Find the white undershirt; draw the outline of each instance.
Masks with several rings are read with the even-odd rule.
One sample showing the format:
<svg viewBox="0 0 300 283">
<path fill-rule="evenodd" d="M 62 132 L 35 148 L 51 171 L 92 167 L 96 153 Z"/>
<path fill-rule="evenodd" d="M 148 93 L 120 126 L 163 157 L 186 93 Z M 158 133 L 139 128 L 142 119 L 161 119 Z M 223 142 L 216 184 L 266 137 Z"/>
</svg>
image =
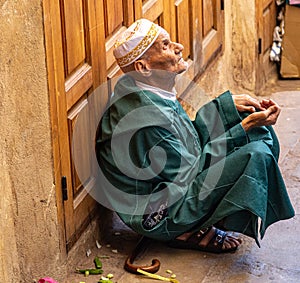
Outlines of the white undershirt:
<svg viewBox="0 0 300 283">
<path fill-rule="evenodd" d="M 161 97 L 161 98 L 170 100 L 175 101 L 177 93 L 174 87 L 172 92 L 171 92 L 164 90 L 160 88 L 156 87 L 143 83 L 139 81 L 136 81 L 136 85 L 143 90 L 147 90 L 152 92 L 156 94 Z"/>
</svg>

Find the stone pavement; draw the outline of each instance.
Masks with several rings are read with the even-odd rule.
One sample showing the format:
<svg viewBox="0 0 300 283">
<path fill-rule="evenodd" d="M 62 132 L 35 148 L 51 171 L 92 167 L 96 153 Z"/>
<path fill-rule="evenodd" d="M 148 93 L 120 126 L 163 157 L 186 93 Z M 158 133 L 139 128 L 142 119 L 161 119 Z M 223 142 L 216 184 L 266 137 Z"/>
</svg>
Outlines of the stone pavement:
<svg viewBox="0 0 300 283">
<path fill-rule="evenodd" d="M 300 166 L 300 122 L 298 117 L 300 110 L 300 80 L 284 80 L 271 84 L 263 94 L 275 99 L 283 108 L 278 122 L 275 127 L 281 144 L 281 150 L 280 165 L 296 214 L 295 218 L 276 223 L 267 230 L 265 237 L 261 242 L 260 249 L 251 238 L 243 237 L 243 244 L 239 250 L 233 254 L 218 255 L 194 251 L 172 249 L 154 241 L 144 254 L 137 260 L 138 264 L 150 264 L 153 258 L 158 258 L 162 264 L 158 274 L 168 276 L 164 270 L 172 270 L 177 276 L 177 280 L 181 283 L 185 282 L 200 283 L 215 283 L 219 282 L 234 283 L 238 282 L 257 283 L 263 282 L 282 283 L 295 283 L 300 282 Z M 129 274 L 123 270 L 123 262 L 139 237 L 120 224 L 115 226 L 108 241 L 112 246 L 103 248 L 97 251 L 93 251 L 93 256 L 97 253 L 108 254 L 109 258 L 103 260 L 103 267 L 106 273 L 111 272 L 115 275 L 113 282 L 122 283 L 147 283 L 162 282 L 137 275 Z M 81 275 L 71 275 L 65 283 L 79 283 L 80 281 L 88 283 L 96 283 L 100 276 L 90 276 L 85 278 Z M 110 249 L 117 248 L 119 253 L 115 254 Z M 91 256 L 90 263 L 93 261 Z"/>
</svg>

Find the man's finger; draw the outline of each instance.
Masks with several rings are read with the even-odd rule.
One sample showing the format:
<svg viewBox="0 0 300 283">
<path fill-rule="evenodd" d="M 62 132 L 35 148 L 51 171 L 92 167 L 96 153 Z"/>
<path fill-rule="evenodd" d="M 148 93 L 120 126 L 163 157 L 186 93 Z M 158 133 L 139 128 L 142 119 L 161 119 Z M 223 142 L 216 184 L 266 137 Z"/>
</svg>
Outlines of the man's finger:
<svg viewBox="0 0 300 283">
<path fill-rule="evenodd" d="M 273 105 L 267 109 L 270 109 L 271 113 L 274 113 L 280 111 L 280 108 L 276 105 Z"/>
</svg>

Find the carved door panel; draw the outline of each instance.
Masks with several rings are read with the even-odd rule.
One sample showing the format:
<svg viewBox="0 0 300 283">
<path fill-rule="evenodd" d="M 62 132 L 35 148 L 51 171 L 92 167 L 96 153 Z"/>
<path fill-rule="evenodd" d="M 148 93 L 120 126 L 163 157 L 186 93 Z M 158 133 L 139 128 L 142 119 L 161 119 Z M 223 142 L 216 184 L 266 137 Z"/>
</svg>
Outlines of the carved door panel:
<svg viewBox="0 0 300 283">
<path fill-rule="evenodd" d="M 132 0 L 122 0 L 124 1 L 116 0 L 104 0 L 104 12 L 103 17 L 105 36 L 104 42 L 105 46 L 105 56 L 102 56 L 102 58 L 106 63 L 106 67 L 107 79 L 110 79 L 117 75 L 121 75 L 121 72 L 115 61 L 113 54 L 113 47 L 116 40 L 121 34 L 130 24 L 134 22 L 134 5 Z"/>
<path fill-rule="evenodd" d="M 135 19 L 142 18 L 146 18 L 159 24 L 163 26 L 167 29 L 169 29 L 170 21 L 170 1 L 166 0 L 137 0 L 135 1 L 134 2 L 134 11 Z"/>
<path fill-rule="evenodd" d="M 219 52 L 220 54 L 223 44 L 223 18 L 222 14 L 223 6 L 223 1 L 217 0 L 203 0 L 201 8 L 202 8 L 202 56 L 201 67 L 204 68 L 214 59 Z"/>
<path fill-rule="evenodd" d="M 258 52 L 258 61 L 256 73 L 256 92 L 258 93 L 267 80 L 270 73 L 275 68 L 275 64 L 269 60 L 269 53 L 272 45 L 273 39 L 273 31 L 276 24 L 276 4 L 274 0 L 256 0 L 256 7 L 258 30 L 258 41 L 257 45 L 258 47 L 257 54 Z"/>
</svg>

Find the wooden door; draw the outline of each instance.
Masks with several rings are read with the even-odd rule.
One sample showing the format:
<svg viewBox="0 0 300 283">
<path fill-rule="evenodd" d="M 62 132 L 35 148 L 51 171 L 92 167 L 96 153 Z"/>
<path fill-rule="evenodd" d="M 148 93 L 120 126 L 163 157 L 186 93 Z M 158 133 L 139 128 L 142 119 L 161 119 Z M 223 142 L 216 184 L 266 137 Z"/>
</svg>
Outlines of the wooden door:
<svg viewBox="0 0 300 283">
<path fill-rule="evenodd" d="M 79 180 L 74 165 L 71 151 L 74 126 L 81 109 L 88 103 L 87 99 L 90 93 L 106 79 L 106 66 L 100 55 L 105 52 L 104 40 L 103 26 L 103 6 L 102 1 L 83 0 L 50 0 L 43 1 L 44 9 L 46 46 L 49 81 L 49 87 L 52 119 L 55 179 L 57 191 L 57 201 L 59 221 L 62 228 L 61 235 L 65 241 L 67 250 L 71 248 L 90 221 L 96 208 L 96 203 L 83 187 L 83 182 L 87 188 L 93 185 L 93 180 L 88 177 L 84 180 Z M 82 136 L 79 142 L 84 152 L 91 145 L 86 137 Z M 104 94 L 102 102 L 106 103 L 107 98 Z M 87 171 L 89 165 L 87 161 Z M 86 121 L 88 127 L 89 121 Z"/>
<path fill-rule="evenodd" d="M 126 28 L 137 19 L 142 17 L 147 18 L 163 26 L 170 34 L 173 39 L 185 45 L 183 56 L 190 61 L 190 74 L 192 78 L 202 71 L 220 49 L 221 44 L 220 7 L 220 0 L 96 0 L 44 0 L 43 4 L 44 8 L 46 49 L 51 112 L 54 159 L 55 180 L 57 191 L 57 203 L 61 235 L 65 242 L 68 250 L 72 247 L 93 216 L 97 205 L 84 188 L 90 188 L 94 186 L 93 178 L 87 174 L 79 179 L 76 170 L 72 155 L 73 134 L 80 111 L 89 104 L 89 96 L 103 83 L 108 82 L 108 91 L 100 97 L 100 108 L 105 106 L 112 87 L 110 79 L 122 74 L 113 57 L 113 46 L 115 41 Z M 84 152 L 95 145 L 84 135 L 74 139 L 80 144 L 80 150 Z M 89 160 L 85 160 L 84 167 L 88 173 L 91 170 Z M 91 121 L 86 119 L 81 127 L 88 128 Z"/>
<path fill-rule="evenodd" d="M 270 74 L 276 67 L 274 63 L 269 60 L 269 55 L 273 40 L 273 34 L 274 28 L 276 24 L 276 5 L 275 0 L 256 0 L 256 9 L 258 37 L 257 48 L 257 52 L 258 56 L 256 72 L 256 93 L 259 93 L 261 88 L 263 87 L 267 80 Z"/>
</svg>

